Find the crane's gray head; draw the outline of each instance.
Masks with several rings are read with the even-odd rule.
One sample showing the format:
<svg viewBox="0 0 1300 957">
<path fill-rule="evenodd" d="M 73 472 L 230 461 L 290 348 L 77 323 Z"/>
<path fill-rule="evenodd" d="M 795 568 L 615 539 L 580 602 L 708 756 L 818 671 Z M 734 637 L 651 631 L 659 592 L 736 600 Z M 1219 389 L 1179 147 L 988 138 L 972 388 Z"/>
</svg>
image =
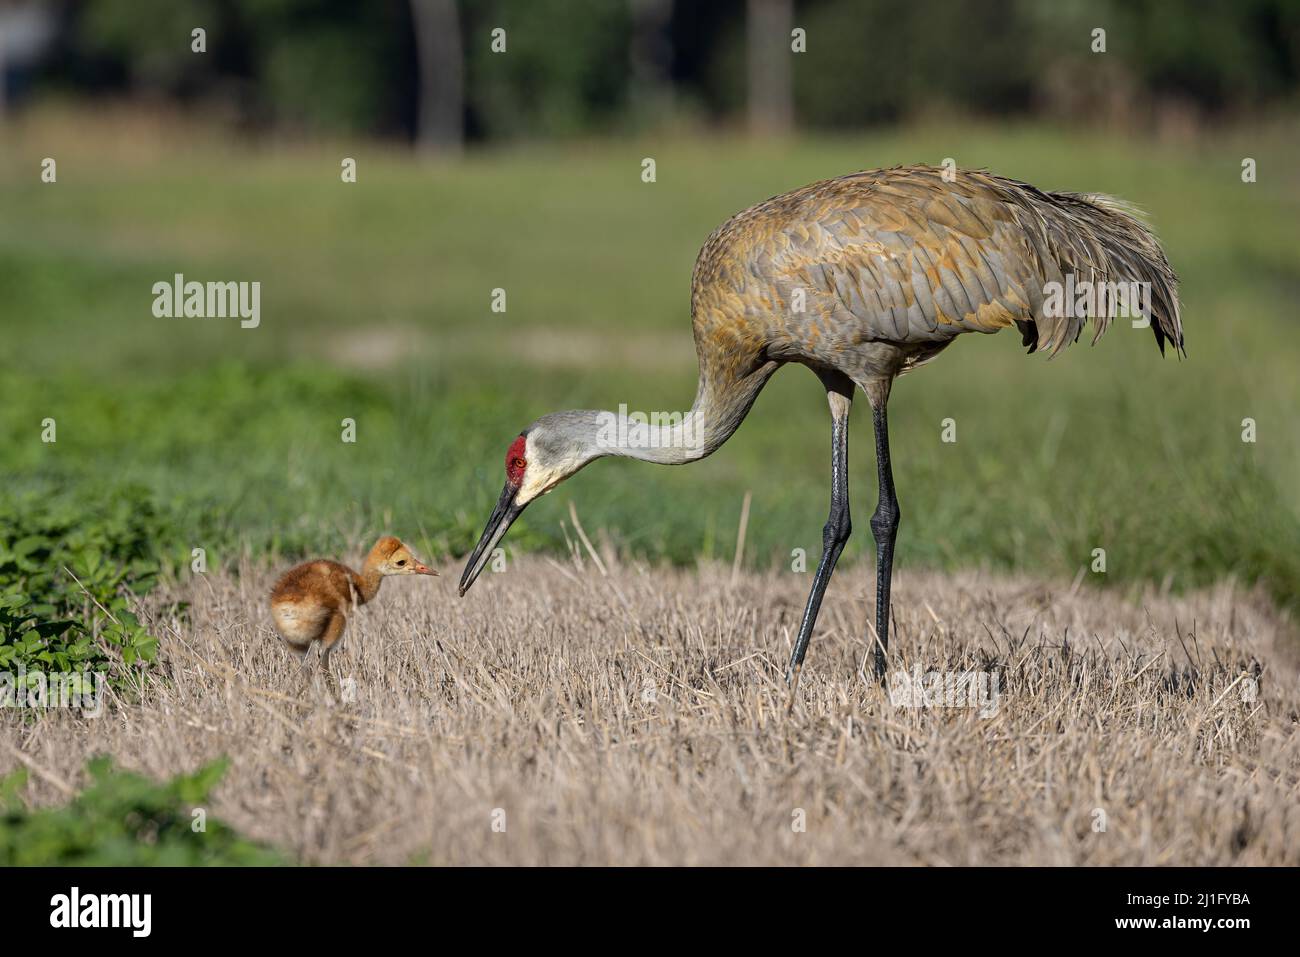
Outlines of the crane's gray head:
<svg viewBox="0 0 1300 957">
<path fill-rule="evenodd" d="M 468 560 L 459 587 L 462 597 L 478 577 L 505 533 L 529 503 L 548 492 L 594 459 L 610 452 L 600 446 L 601 416 L 609 414 L 592 411 L 570 411 L 550 414 L 539 419 L 523 431 L 510 446 L 505 459 L 505 485 L 478 543 Z"/>
</svg>

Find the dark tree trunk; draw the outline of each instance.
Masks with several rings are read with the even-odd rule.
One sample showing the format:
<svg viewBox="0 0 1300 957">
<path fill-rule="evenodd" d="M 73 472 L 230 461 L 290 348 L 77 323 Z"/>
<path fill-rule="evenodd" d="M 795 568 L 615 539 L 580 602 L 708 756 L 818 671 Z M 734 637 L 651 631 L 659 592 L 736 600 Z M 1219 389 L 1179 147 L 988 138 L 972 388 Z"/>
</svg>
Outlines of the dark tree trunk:
<svg viewBox="0 0 1300 957">
<path fill-rule="evenodd" d="M 747 47 L 748 119 L 751 132 L 758 134 L 784 134 L 793 126 L 793 105 L 790 36 L 793 25 L 793 0 L 747 0 Z"/>
<path fill-rule="evenodd" d="M 420 76 L 417 145 L 421 150 L 431 152 L 458 153 L 463 146 L 463 61 L 458 15 L 455 0 L 411 0 Z"/>
<path fill-rule="evenodd" d="M 673 0 L 629 0 L 632 31 L 630 50 L 631 97 L 641 114 L 653 120 L 671 112 L 673 104 L 671 73 L 673 51 L 670 30 Z"/>
</svg>

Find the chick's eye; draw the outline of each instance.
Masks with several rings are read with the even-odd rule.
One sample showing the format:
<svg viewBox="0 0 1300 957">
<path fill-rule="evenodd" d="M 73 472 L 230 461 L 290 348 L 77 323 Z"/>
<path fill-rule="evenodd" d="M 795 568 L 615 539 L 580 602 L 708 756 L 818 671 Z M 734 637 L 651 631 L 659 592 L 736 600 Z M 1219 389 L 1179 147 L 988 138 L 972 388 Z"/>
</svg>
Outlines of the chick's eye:
<svg viewBox="0 0 1300 957">
<path fill-rule="evenodd" d="M 400 567 L 400 566 L 404 566 L 406 564 L 406 560 L 404 558 L 403 560 L 399 560 L 396 564 Z"/>
</svg>

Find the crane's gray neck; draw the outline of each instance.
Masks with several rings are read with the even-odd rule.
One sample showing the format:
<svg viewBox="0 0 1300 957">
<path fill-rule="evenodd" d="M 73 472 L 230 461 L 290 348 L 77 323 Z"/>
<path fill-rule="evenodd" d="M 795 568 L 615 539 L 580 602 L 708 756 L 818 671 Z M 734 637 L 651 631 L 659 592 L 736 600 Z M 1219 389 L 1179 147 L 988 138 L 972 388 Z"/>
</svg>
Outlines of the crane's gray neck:
<svg viewBox="0 0 1300 957">
<path fill-rule="evenodd" d="M 582 434 L 583 458 L 590 459 L 611 455 L 670 465 L 690 463 L 710 455 L 733 434 L 751 407 L 757 395 L 778 364 L 771 361 L 743 377 L 728 377 L 724 383 L 702 374 L 694 404 L 687 412 L 630 410 L 625 403 L 612 411 L 579 411 L 558 414 L 568 419 L 568 432 Z"/>
<path fill-rule="evenodd" d="M 709 420 L 694 408 L 685 413 L 664 411 L 644 412 L 630 410 L 622 403 L 617 410 L 598 413 L 596 440 L 597 454 L 627 457 L 664 464 L 683 464 L 703 458 L 719 446 L 725 438 L 706 428 Z"/>
</svg>

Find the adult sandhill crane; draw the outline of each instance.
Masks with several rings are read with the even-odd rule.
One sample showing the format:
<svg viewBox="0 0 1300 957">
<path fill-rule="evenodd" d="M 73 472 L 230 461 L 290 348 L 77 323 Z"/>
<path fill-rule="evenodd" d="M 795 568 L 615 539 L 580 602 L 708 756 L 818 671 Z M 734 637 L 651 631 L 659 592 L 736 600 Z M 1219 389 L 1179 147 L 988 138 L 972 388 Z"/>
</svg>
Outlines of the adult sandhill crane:
<svg viewBox="0 0 1300 957">
<path fill-rule="evenodd" d="M 854 173 L 785 193 L 739 213 L 713 232 L 696 259 L 690 300 L 699 366 L 698 392 L 689 413 L 666 424 L 633 422 L 610 412 L 568 411 L 543 416 L 519 434 L 507 450 L 505 487 L 459 582 L 461 596 L 474 583 L 498 542 L 525 507 L 596 458 L 615 454 L 669 465 L 694 461 L 713 453 L 736 430 L 769 377 L 785 363 L 799 363 L 815 371 L 827 392 L 832 422 L 831 504 L 819 562 L 786 676 L 791 685 L 797 680 L 827 584 L 851 530 L 847 483 L 847 422 L 856 385 L 872 407 L 880 498 L 870 523 L 877 550 L 874 663 L 877 676 L 883 678 L 888 638 L 892 560 L 900 513 L 891 471 L 886 408 L 894 378 L 932 360 L 962 332 L 992 333 L 1015 323 L 1029 352 L 1055 353 L 1079 337 L 1086 317 L 1094 319 L 1094 344 L 1112 317 L 1117 283 L 1150 293 L 1142 308 L 1163 355 L 1166 339 L 1184 352 L 1176 277 L 1155 237 L 1126 204 L 1095 194 L 1053 193 L 989 173 L 914 166 Z M 1061 293 L 1082 289 L 1111 289 L 1112 308 L 1081 315 Z"/>
</svg>

